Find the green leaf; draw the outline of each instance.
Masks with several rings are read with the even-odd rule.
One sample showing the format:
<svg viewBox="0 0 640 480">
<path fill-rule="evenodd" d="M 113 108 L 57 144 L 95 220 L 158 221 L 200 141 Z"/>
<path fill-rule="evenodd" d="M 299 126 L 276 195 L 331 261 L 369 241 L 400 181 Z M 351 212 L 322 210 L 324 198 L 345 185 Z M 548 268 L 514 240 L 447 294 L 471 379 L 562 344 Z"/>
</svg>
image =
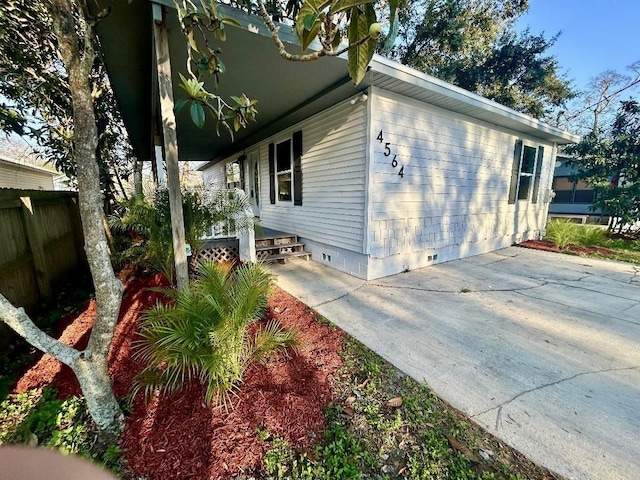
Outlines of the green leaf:
<svg viewBox="0 0 640 480">
<path fill-rule="evenodd" d="M 394 44 L 398 34 L 399 30 L 399 15 L 398 17 L 397 12 L 399 5 L 399 0 L 389 0 L 390 14 L 389 23 L 390 21 L 390 29 L 384 45 L 381 52 L 389 52 L 392 48 Z"/>
<path fill-rule="evenodd" d="M 181 99 L 176 102 L 175 109 L 174 109 L 176 113 L 178 113 L 188 104 L 190 100 L 188 99 Z"/>
<path fill-rule="evenodd" d="M 315 23 L 318 18 L 318 14 L 314 13 L 315 14 L 309 14 L 304 16 L 303 22 L 304 28 L 307 30 L 311 30 L 313 27 Z"/>
<path fill-rule="evenodd" d="M 303 33 L 303 37 L 301 42 L 303 51 L 307 49 L 317 36 L 321 27 L 320 22 L 317 22 L 310 31 L 305 29 Z"/>
<path fill-rule="evenodd" d="M 329 13 L 332 14 L 336 13 L 369 3 L 374 3 L 378 0 L 339 0 L 333 4 L 331 8 Z M 391 4 L 393 0 L 389 2 Z M 397 0 L 394 1 L 397 3 Z"/>
<path fill-rule="evenodd" d="M 230 25 L 240 28 L 243 26 L 240 23 L 235 20 L 231 18 L 224 18 L 220 21 L 224 24 Z"/>
<path fill-rule="evenodd" d="M 350 76 L 355 85 L 360 84 L 366 75 L 367 67 L 375 52 L 376 40 L 371 39 L 356 47 L 352 48 L 348 51 L 348 68 Z M 348 33 L 349 42 L 352 45 L 369 35 L 369 26 L 376 21 L 375 8 L 370 4 L 365 5 L 365 14 L 361 13 L 357 7 L 352 8 L 351 16 Z"/>
<path fill-rule="evenodd" d="M 197 102 L 193 102 L 190 109 L 191 118 L 193 122 L 198 128 L 203 128 L 205 121 L 205 112 L 201 104 Z"/>
<path fill-rule="evenodd" d="M 340 45 L 342 38 L 340 30 L 339 29 L 336 33 L 334 38 L 332 42 L 332 47 L 334 51 L 338 49 Z"/>
</svg>

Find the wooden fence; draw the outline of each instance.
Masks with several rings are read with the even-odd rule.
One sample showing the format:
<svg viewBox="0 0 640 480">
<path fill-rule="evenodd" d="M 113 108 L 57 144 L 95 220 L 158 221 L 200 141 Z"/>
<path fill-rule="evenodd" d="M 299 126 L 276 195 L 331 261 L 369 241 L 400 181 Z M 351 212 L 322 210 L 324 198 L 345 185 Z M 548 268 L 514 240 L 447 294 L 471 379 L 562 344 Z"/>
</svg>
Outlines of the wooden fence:
<svg viewBox="0 0 640 480">
<path fill-rule="evenodd" d="M 72 272 L 81 268 L 86 268 L 86 260 L 83 247 L 83 238 L 78 207 L 77 193 L 71 192 L 0 189 L 0 292 L 15 305 L 24 307 L 28 312 L 32 312 L 42 300 L 51 296 L 56 289 L 56 284 Z"/>
</svg>

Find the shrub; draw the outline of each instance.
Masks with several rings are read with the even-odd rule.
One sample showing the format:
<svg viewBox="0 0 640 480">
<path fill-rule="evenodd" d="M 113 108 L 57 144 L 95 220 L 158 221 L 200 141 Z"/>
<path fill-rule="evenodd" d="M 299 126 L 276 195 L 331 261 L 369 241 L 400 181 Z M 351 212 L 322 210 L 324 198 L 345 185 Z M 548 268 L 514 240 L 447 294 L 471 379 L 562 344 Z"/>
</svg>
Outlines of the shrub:
<svg viewBox="0 0 640 480">
<path fill-rule="evenodd" d="M 598 227 L 585 226 L 577 227 L 577 243 L 582 246 L 585 247 L 601 246 L 606 245 L 608 240 L 606 232 L 602 229 Z"/>
<path fill-rule="evenodd" d="M 136 261 L 142 266 L 161 273 L 173 284 L 174 274 L 173 238 L 168 189 L 157 189 L 151 198 L 135 197 L 121 203 L 122 213 L 111 218 L 110 224 L 114 232 L 122 234 L 119 239 L 121 244 L 118 252 L 113 259 L 118 265 Z M 182 194 L 183 212 L 186 243 L 190 245 L 195 254 L 202 246 L 202 239 L 207 231 L 217 222 L 231 220 L 237 217 L 242 221 L 232 221 L 233 227 L 239 230 L 253 228 L 253 218 L 245 218 L 239 214 L 252 207 L 246 196 L 237 195 L 234 191 L 226 190 L 189 191 L 185 190 Z"/>
<path fill-rule="evenodd" d="M 283 330 L 277 322 L 273 321 L 251 333 L 249 326 L 259 319 L 265 307 L 272 280 L 270 275 L 258 264 L 244 264 L 235 269 L 209 262 L 199 266 L 199 278 L 184 291 L 168 290 L 163 291 L 174 300 L 174 304 L 167 306 L 159 304 L 144 314 L 141 325 L 141 340 L 137 345 L 136 356 L 148 364 L 137 378 L 134 394 L 144 387 L 147 398 L 156 387 L 163 393 L 175 392 L 193 380 L 198 380 L 206 386 L 206 402 L 226 401 L 228 395 L 241 381 L 246 367 L 253 361 L 262 361 L 273 351 L 286 354 L 288 348 L 297 348 L 296 333 Z"/>
<path fill-rule="evenodd" d="M 567 220 L 551 220 L 547 225 L 545 239 L 554 243 L 558 248 L 563 249 L 572 244 L 576 244 L 578 240 L 578 225 Z"/>
</svg>

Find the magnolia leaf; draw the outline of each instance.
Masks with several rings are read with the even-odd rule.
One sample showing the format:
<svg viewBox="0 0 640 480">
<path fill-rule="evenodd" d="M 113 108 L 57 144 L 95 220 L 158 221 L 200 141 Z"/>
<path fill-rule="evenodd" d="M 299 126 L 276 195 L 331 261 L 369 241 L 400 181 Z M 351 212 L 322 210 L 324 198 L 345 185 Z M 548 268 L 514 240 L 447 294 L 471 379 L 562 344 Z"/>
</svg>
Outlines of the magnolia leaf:
<svg viewBox="0 0 640 480">
<path fill-rule="evenodd" d="M 374 3 L 378 0 L 339 0 L 333 3 L 329 12 L 331 14 L 337 13 L 346 10 L 368 3 Z M 390 0 L 390 4 L 392 3 Z"/>
<path fill-rule="evenodd" d="M 348 50 L 348 64 L 349 74 L 355 85 L 360 84 L 366 75 L 368 65 L 372 58 L 375 52 L 376 40 L 371 39 L 361 44 Z M 352 45 L 357 43 L 369 35 L 369 26 L 377 21 L 374 7 L 370 4 L 366 4 L 364 14 L 356 7 L 352 8 L 348 33 L 349 43 Z"/>
<path fill-rule="evenodd" d="M 187 35 L 187 38 L 190 46 L 193 50 L 198 51 L 198 47 L 197 43 L 195 39 L 194 31 L 190 29 Z"/>
<path fill-rule="evenodd" d="M 224 18 L 220 21 L 224 24 L 230 25 L 240 28 L 243 26 L 240 23 L 235 20 L 231 18 Z"/>
<path fill-rule="evenodd" d="M 198 128 L 203 128 L 205 121 L 205 112 L 202 106 L 199 102 L 194 101 L 191 106 L 190 110 L 191 118 L 193 122 Z"/>
<path fill-rule="evenodd" d="M 295 24 L 297 36 L 301 43 L 304 43 L 303 38 L 305 30 L 310 31 L 315 22 L 320 16 L 324 8 L 325 8 L 332 3 L 330 1 L 310 0 L 306 0 L 303 4 L 296 18 Z M 315 20 L 306 26 L 305 22 L 309 16 L 315 16 Z"/>
<path fill-rule="evenodd" d="M 176 113 L 178 113 L 188 104 L 190 100 L 188 99 L 181 99 L 176 102 L 175 109 L 174 109 Z"/>
<path fill-rule="evenodd" d="M 332 46 L 333 50 L 337 50 L 339 48 L 342 38 L 340 30 L 338 29 L 336 32 L 332 42 Z"/>
<path fill-rule="evenodd" d="M 399 0 L 389 0 L 390 12 L 390 16 L 389 21 L 390 25 L 390 29 L 381 52 L 385 53 L 389 52 L 392 48 L 394 44 L 398 34 L 399 30 L 399 17 L 397 14 Z"/>
<path fill-rule="evenodd" d="M 403 402 L 403 397 L 396 397 L 387 401 L 386 405 L 389 407 L 396 408 L 402 406 Z"/>
<path fill-rule="evenodd" d="M 315 23 L 318 18 L 318 14 L 316 13 L 312 13 L 314 14 L 308 14 L 304 16 L 303 21 L 304 28 L 307 30 L 311 30 L 313 27 Z"/>
<path fill-rule="evenodd" d="M 303 33 L 303 37 L 301 41 L 303 52 L 307 49 L 317 36 L 321 27 L 321 23 L 317 22 L 310 31 L 305 29 Z"/>
</svg>

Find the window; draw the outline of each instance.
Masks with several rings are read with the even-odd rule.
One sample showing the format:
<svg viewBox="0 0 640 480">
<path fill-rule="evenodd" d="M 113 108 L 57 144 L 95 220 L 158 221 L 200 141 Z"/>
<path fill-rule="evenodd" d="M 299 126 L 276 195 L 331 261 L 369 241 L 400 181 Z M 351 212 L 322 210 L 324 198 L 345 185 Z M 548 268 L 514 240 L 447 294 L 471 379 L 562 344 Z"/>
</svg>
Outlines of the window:
<svg viewBox="0 0 640 480">
<path fill-rule="evenodd" d="M 239 161 L 235 161 L 226 164 L 226 182 L 227 188 L 231 189 L 236 188 L 241 188 L 241 170 Z"/>
<path fill-rule="evenodd" d="M 279 202 L 288 202 L 292 201 L 292 147 L 290 139 L 276 145 L 276 172 L 277 198 Z"/>
<path fill-rule="evenodd" d="M 522 141 L 518 140 L 515 145 L 511 179 L 508 201 L 511 205 L 518 200 L 531 200 L 533 204 L 537 202 L 542 168 L 542 164 L 544 153 L 544 147 L 535 147 L 524 145 Z"/>
<path fill-rule="evenodd" d="M 582 180 L 575 182 L 571 181 L 569 177 L 555 177 L 553 181 L 553 189 L 555 193 L 555 196 L 552 201 L 554 203 L 578 203 L 590 204 L 595 201 L 595 190 L 591 188 Z"/>
<path fill-rule="evenodd" d="M 536 149 L 528 146 L 524 146 L 524 149 L 519 176 L 518 190 L 518 194 L 517 196 L 518 200 L 526 200 L 529 198 L 529 194 L 532 184 L 533 175 L 536 161 Z"/>
<path fill-rule="evenodd" d="M 303 150 L 302 131 L 295 131 L 291 137 L 277 144 L 271 142 L 268 146 L 269 172 L 270 204 L 275 204 L 281 202 L 292 202 L 297 206 L 302 206 L 303 187 L 302 170 L 302 158 Z"/>
</svg>

